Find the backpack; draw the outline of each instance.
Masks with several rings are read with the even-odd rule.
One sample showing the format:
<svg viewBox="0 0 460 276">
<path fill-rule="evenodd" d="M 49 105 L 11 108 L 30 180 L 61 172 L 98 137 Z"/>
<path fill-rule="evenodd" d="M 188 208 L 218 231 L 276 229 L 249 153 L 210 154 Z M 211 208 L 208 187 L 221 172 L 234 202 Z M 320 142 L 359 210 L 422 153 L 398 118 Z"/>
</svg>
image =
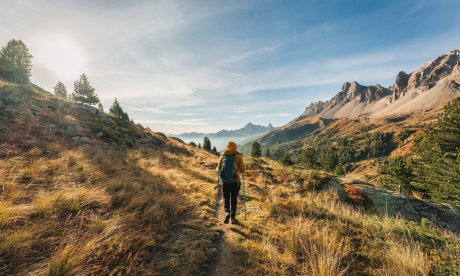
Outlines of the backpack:
<svg viewBox="0 0 460 276">
<path fill-rule="evenodd" d="M 231 183 L 238 182 L 237 174 L 236 171 L 235 154 L 231 154 L 233 155 L 224 155 L 223 158 L 221 167 L 219 175 L 223 182 L 226 183 Z"/>
</svg>

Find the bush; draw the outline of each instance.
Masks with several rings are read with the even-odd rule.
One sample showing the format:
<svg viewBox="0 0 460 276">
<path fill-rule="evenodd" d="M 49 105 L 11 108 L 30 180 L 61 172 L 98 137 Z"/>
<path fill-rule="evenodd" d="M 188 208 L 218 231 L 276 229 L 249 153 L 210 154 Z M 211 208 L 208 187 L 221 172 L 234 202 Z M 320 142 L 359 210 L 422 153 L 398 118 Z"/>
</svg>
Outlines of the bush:
<svg viewBox="0 0 460 276">
<path fill-rule="evenodd" d="M 285 154 L 284 152 L 280 159 L 280 163 L 286 166 L 292 166 L 294 164 L 290 157 L 289 153 L 285 152 Z"/>
</svg>

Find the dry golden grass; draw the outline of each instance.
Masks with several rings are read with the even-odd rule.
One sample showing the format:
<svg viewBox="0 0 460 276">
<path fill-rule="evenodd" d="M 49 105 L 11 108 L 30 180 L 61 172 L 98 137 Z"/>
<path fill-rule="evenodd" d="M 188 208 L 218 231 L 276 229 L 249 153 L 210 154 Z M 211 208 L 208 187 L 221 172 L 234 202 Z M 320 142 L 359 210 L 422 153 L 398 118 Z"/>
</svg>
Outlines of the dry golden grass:
<svg viewBox="0 0 460 276">
<path fill-rule="evenodd" d="M 47 272 L 48 276 L 56 276 L 71 275 L 75 274 L 75 270 L 77 262 L 73 259 L 76 254 L 71 250 L 77 249 L 71 246 L 67 246 L 52 258 L 48 265 Z"/>
<path fill-rule="evenodd" d="M 398 275 L 429 275 L 430 271 L 430 262 L 426 254 L 423 252 L 418 244 L 414 244 L 408 243 L 406 244 L 398 242 L 390 241 L 388 250 L 387 254 L 384 260 L 384 267 L 385 275 L 397 276 Z"/>
<path fill-rule="evenodd" d="M 248 171 L 250 183 L 248 193 L 253 199 L 247 205 L 258 210 L 256 214 L 249 212 L 244 231 L 248 238 L 240 241 L 240 247 L 246 258 L 246 270 L 248 275 L 338 275 L 353 274 L 390 275 L 424 275 L 433 274 L 448 275 L 458 273 L 460 269 L 457 264 L 460 251 L 458 244 L 459 236 L 430 226 L 426 229 L 419 224 L 396 217 L 383 216 L 365 211 L 362 207 L 354 206 L 342 201 L 335 191 L 321 189 L 320 184 L 313 189 L 304 189 L 302 182 L 293 183 L 289 181 L 275 184 L 257 183 L 259 172 Z M 269 161 L 264 168 L 273 174 L 273 178 L 285 177 L 287 172 L 299 175 L 312 175 L 310 171 L 297 172 L 302 169 L 286 168 L 286 172 L 281 172 L 282 167 Z M 329 178 L 323 174 L 325 178 L 314 181 L 318 183 L 323 183 Z"/>
<path fill-rule="evenodd" d="M 191 159 L 206 161 L 211 157 L 204 153 L 190 157 L 171 154 L 163 154 L 162 150 L 153 150 L 121 152 L 82 149 L 61 152 L 59 156 L 48 159 L 40 159 L 40 167 L 33 159 L 27 171 L 31 179 L 26 187 L 24 181 L 17 181 L 19 175 L 24 180 L 23 170 L 15 170 L 6 177 L 12 181 L 7 193 L 3 193 L 2 208 L 0 214 L 0 226 L 8 231 L 0 233 L 2 244 L 0 255 L 8 264 L 0 269 L 1 273 L 8 271 L 14 272 L 27 271 L 27 263 L 46 269 L 50 275 L 60 275 L 68 270 L 77 273 L 146 273 L 160 267 L 159 272 L 176 271 L 187 274 L 199 270 L 208 258 L 207 250 L 213 241 L 214 234 L 211 228 L 215 223 L 212 214 L 213 184 L 202 180 L 214 173 L 187 166 Z M 14 269 L 11 252 L 45 245 L 43 256 L 34 256 L 32 251 L 17 256 L 28 256 L 31 260 Z M 160 258 L 165 264 L 177 260 L 178 266 L 149 266 L 149 259 Z M 178 225 L 192 225 L 194 233 L 187 235 L 188 227 L 173 231 L 167 230 Z M 61 236 L 78 240 L 78 244 L 61 244 Z M 5 167 L 16 167 L 11 162 L 17 162 L 16 166 L 22 165 L 22 160 L 6 160 Z M 156 245 L 170 242 L 170 248 L 156 252 Z M 180 264 L 179 260 L 189 255 L 202 257 L 190 258 L 190 264 Z M 28 204 L 29 208 L 23 208 L 14 202 L 19 199 L 17 192 L 21 192 L 20 201 Z M 31 237 L 31 231 L 42 240 L 34 241 Z M 45 176 L 50 176 L 48 185 L 41 181 Z M 181 240 L 181 244 L 174 244 L 172 240 Z M 19 220 L 28 223 L 14 224 Z M 35 265 L 41 262 L 48 265 Z M 202 227 L 195 224 L 208 225 Z"/>
<path fill-rule="evenodd" d="M 6 106 L 0 101 L 1 124 L 12 130 L 0 138 L 0 275 L 27 274 L 74 275 L 197 275 L 205 272 L 204 267 L 210 260 L 209 249 L 219 237 L 213 208 L 215 204 L 215 171 L 203 164 L 217 162 L 217 157 L 134 125 L 125 131 L 108 117 L 97 116 L 85 107 L 30 88 L 24 88 L 22 102 L 14 106 Z M 454 265 L 460 257 L 459 239 L 454 235 L 429 226 L 422 227 L 416 223 L 369 213 L 340 201 L 336 193 L 321 189 L 321 185 L 331 177 L 321 172 L 286 166 L 264 159 L 254 160 L 248 159 L 248 219 L 241 228 L 242 238 L 238 247 L 245 260 L 246 273 L 250 275 L 292 275 L 389 274 L 402 272 L 455 275 L 460 269 Z M 151 146 L 135 146 L 134 140 L 147 134 L 156 142 Z M 91 143 L 84 145 L 73 145 L 70 135 L 89 136 Z M 396 267 L 397 258 L 403 258 L 407 263 L 406 267 Z M 52 129 L 57 127 L 77 134 L 56 133 Z M 97 132 L 103 132 L 104 139 L 95 138 Z M 10 90 L 19 89 L 13 85 Z"/>
<path fill-rule="evenodd" d="M 323 276 L 330 275 L 343 275 L 347 270 L 343 267 L 344 257 L 348 254 L 345 251 L 343 239 L 340 238 L 338 233 L 326 227 L 318 227 L 314 220 L 296 218 L 290 225 L 290 229 L 288 233 L 286 242 L 288 250 L 292 252 L 300 262 L 300 269 L 299 273 L 305 275 Z"/>
<path fill-rule="evenodd" d="M 99 142 L 72 148 L 57 137 L 44 135 L 30 140 L 27 146 L 18 144 L 18 140 L 9 140 L 2 145 L 11 149 L 8 156 L 0 160 L 0 253 L 0 274 L 41 274 L 58 275 L 81 274 L 163 274 L 189 275 L 203 271 L 203 265 L 210 261 L 209 249 L 217 239 L 212 207 L 214 203 L 214 171 L 200 167 L 202 163 L 217 162 L 215 157 L 203 151 L 191 152 L 191 148 L 172 141 L 167 141 L 168 147 L 123 149 Z M 34 130 L 28 128 L 20 131 Z"/>
</svg>

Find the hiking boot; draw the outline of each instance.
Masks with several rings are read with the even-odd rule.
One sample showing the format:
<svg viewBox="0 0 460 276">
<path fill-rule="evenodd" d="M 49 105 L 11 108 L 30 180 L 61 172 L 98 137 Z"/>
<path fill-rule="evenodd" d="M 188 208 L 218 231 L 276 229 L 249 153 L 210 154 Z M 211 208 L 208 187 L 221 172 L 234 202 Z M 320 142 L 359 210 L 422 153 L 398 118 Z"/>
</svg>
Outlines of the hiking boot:
<svg viewBox="0 0 460 276">
<path fill-rule="evenodd" d="M 238 222 L 236 218 L 234 217 L 232 217 L 231 220 L 231 224 L 238 224 Z"/>
<path fill-rule="evenodd" d="M 224 224 L 228 224 L 231 216 L 231 213 L 227 213 L 224 221 Z"/>
</svg>

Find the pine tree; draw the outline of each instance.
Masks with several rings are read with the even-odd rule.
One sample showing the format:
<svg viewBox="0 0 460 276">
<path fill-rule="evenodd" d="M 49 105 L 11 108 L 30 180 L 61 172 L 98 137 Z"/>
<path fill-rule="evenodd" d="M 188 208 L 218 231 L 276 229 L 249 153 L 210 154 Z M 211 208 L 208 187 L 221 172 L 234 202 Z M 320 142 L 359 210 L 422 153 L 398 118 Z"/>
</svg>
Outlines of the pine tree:
<svg viewBox="0 0 460 276">
<path fill-rule="evenodd" d="M 30 82 L 31 71 L 32 63 L 31 61 L 32 55 L 30 55 L 29 51 L 25 44 L 20 40 L 15 40 L 13 39 L 8 42 L 6 46 L 1 48 L 0 55 L 0 77 L 12 82 L 22 84 L 26 84 Z"/>
<path fill-rule="evenodd" d="M 99 112 L 104 112 L 104 109 L 102 104 L 100 103 L 99 102 L 98 107 Z"/>
<path fill-rule="evenodd" d="M 214 154 L 219 155 L 219 154 L 215 146 L 212 148 L 212 151 Z"/>
<path fill-rule="evenodd" d="M 292 161 L 290 156 L 288 152 L 284 152 L 281 157 L 280 160 L 281 164 L 285 165 L 286 166 L 290 166 L 294 164 Z"/>
<path fill-rule="evenodd" d="M 116 118 L 122 121 L 129 122 L 129 117 L 127 113 L 125 112 L 124 111 L 116 98 L 115 98 L 114 102 L 109 110 L 109 114 L 113 115 Z"/>
<path fill-rule="evenodd" d="M 310 147 L 308 148 L 306 148 L 302 154 L 300 159 L 302 164 L 309 168 L 318 168 L 318 161 L 317 152 L 314 148 Z"/>
<path fill-rule="evenodd" d="M 318 154 L 318 161 L 321 166 L 324 170 L 332 172 L 335 171 L 336 168 L 338 164 L 337 148 L 336 150 L 331 144 L 328 144 L 321 148 L 321 149 Z"/>
<path fill-rule="evenodd" d="M 82 74 L 79 80 L 74 82 L 74 93 L 72 94 L 72 98 L 76 101 L 85 104 L 93 105 L 99 103 L 99 99 L 95 92 L 95 88 L 92 87 L 85 74 Z"/>
<path fill-rule="evenodd" d="M 197 147 L 196 143 L 195 143 L 192 141 L 188 143 L 189 145 L 193 147 Z"/>
<path fill-rule="evenodd" d="M 58 82 L 54 88 L 54 94 L 59 97 L 66 98 L 68 97 L 68 94 L 66 88 L 62 82 Z"/>
<path fill-rule="evenodd" d="M 209 138 L 208 137 L 204 137 L 203 144 L 203 149 L 208 150 L 206 151 L 211 151 L 211 142 Z"/>
<path fill-rule="evenodd" d="M 198 146 L 199 149 L 202 149 L 201 143 L 199 143 Z"/>
<path fill-rule="evenodd" d="M 251 153 L 251 157 L 253 157 L 257 158 L 262 156 L 262 152 L 261 148 L 260 143 L 256 141 L 252 144 Z"/>
<path fill-rule="evenodd" d="M 269 148 L 268 147 L 265 149 L 264 156 L 267 158 L 271 158 L 271 153 Z"/>
<path fill-rule="evenodd" d="M 411 191 L 411 181 L 413 177 L 412 169 L 410 167 L 406 162 L 403 157 L 397 157 L 388 159 L 388 164 L 385 169 L 386 174 L 383 179 L 384 187 L 389 188 L 395 190 L 397 189 L 400 193 L 407 193 Z"/>
<path fill-rule="evenodd" d="M 430 197 L 435 200 L 440 200 L 459 205 L 460 207 L 460 97 L 447 104 L 438 121 L 432 129 L 426 136 L 417 146 L 415 152 L 416 154 L 414 159 L 415 167 L 414 171 L 416 176 L 414 185 L 416 189 L 426 193 Z"/>
</svg>

